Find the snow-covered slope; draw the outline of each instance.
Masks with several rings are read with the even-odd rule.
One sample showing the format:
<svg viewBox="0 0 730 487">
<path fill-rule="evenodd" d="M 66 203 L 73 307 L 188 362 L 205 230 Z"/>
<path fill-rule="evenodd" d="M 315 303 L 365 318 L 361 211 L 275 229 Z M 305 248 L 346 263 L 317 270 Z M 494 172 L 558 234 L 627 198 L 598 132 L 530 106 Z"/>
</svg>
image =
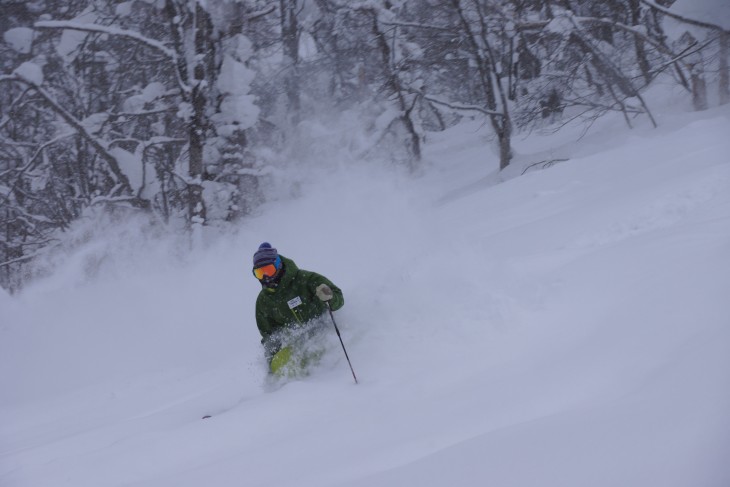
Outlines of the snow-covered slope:
<svg viewBox="0 0 730 487">
<path fill-rule="evenodd" d="M 379 167 L 329 167 L 303 177 L 299 197 L 273 200 L 234 237 L 222 240 L 176 267 L 162 243 L 129 249 L 124 232 L 111 236 L 124 258 L 107 255 L 92 241 L 50 276 L 16 297 L 0 296 L 0 483 L 3 487 L 204 486 L 599 486 L 720 487 L 730 485 L 730 174 L 730 119 L 725 112 L 711 112 L 688 122 L 667 121 L 660 130 L 611 133 L 594 132 L 577 144 L 558 145 L 555 138 L 532 137 L 517 144 L 523 167 L 539 153 L 572 160 L 519 176 L 518 164 L 498 186 L 476 126 L 462 126 L 429 139 L 426 173 L 415 181 Z M 251 252 L 265 239 L 304 268 L 322 272 L 343 288 L 347 305 L 335 315 L 361 384 L 354 385 L 334 332 L 323 365 L 308 378 L 273 390 L 267 386 L 252 309 L 258 287 L 249 270 Z"/>
</svg>

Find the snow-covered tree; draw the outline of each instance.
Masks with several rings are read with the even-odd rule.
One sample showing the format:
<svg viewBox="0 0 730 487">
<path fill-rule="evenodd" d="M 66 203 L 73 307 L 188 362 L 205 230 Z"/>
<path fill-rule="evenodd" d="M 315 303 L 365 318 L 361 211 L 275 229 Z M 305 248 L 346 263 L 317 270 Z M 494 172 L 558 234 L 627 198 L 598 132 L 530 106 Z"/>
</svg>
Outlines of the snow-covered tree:
<svg viewBox="0 0 730 487">
<path fill-rule="evenodd" d="M 497 159 L 502 170 L 513 162 L 512 137 L 521 131 L 544 126 L 556 129 L 568 120 L 585 119 L 586 125 L 607 112 L 619 112 L 631 127 L 639 117 L 657 125 L 644 94 L 658 80 L 672 80 L 684 88 L 697 109 L 730 102 L 730 17 L 722 0 L 700 4 L 691 0 L 320 0 L 162 0 L 152 1 L 72 0 L 0 1 L 0 202 L 0 283 L 19 283 L 23 265 L 91 207 L 102 207 L 114 213 L 142 212 L 198 234 L 204 225 L 224 225 L 247 214 L 263 200 L 261 178 L 268 172 L 262 160 L 283 159 L 289 150 L 311 140 L 301 137 L 326 113 L 343 112 L 360 121 L 354 151 L 358 157 L 390 158 L 416 171 L 429 131 L 442 130 L 464 116 L 484 117 L 496 150 L 485 152 L 485 159 Z"/>
<path fill-rule="evenodd" d="M 98 19 L 92 22 L 76 19 L 66 21 L 50 20 L 35 22 L 35 29 L 50 29 L 62 32 L 74 31 L 84 34 L 84 50 L 90 45 L 88 38 L 100 36 L 108 43 L 126 54 L 125 59 L 115 58 L 121 68 L 133 74 L 128 78 L 116 78 L 116 88 L 125 88 L 126 100 L 119 97 L 107 108 L 111 124 L 121 125 L 123 137 L 107 141 L 136 183 L 132 189 L 140 197 L 147 199 L 162 199 L 164 208 L 170 209 L 171 198 L 163 188 L 184 193 L 181 198 L 187 202 L 188 220 L 192 225 L 203 225 L 207 219 L 203 180 L 220 171 L 207 171 L 208 167 L 220 166 L 220 157 L 217 153 L 218 136 L 230 137 L 238 130 L 244 130 L 255 123 L 258 111 L 247 88 L 252 78 L 244 64 L 251 48 L 240 33 L 224 40 L 214 17 L 218 10 L 206 8 L 201 2 L 181 2 L 167 0 L 161 9 L 138 2 L 116 7 L 122 20 L 134 20 L 137 29 L 129 29 Z M 99 77 L 92 74 L 88 77 L 96 84 Z M 154 150 L 166 145 L 166 150 Z"/>
</svg>

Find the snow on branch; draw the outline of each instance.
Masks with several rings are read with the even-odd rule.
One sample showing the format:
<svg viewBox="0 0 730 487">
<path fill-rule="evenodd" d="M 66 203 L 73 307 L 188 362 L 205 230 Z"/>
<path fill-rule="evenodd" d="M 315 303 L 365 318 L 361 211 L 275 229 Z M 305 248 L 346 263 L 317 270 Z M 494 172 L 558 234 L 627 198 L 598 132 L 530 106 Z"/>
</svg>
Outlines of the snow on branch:
<svg viewBox="0 0 730 487">
<path fill-rule="evenodd" d="M 127 38 L 136 41 L 154 49 L 166 56 L 173 66 L 177 68 L 178 62 L 178 53 L 158 40 L 147 37 L 135 31 L 91 23 L 84 23 L 69 21 L 39 21 L 34 24 L 34 27 L 40 29 L 61 29 L 76 30 L 84 32 L 96 33 L 119 37 Z M 190 92 L 192 88 L 179 77 L 178 69 L 174 69 L 178 76 L 178 81 L 182 89 L 186 92 Z"/>
<path fill-rule="evenodd" d="M 664 45 L 649 36 L 641 28 L 635 27 L 607 18 L 578 16 L 571 16 L 569 17 L 579 24 L 599 24 L 609 26 L 626 32 L 640 38 L 643 41 L 655 48 L 660 52 L 674 59 L 676 55 Z M 521 22 L 516 24 L 516 28 L 523 30 L 540 30 L 546 28 L 550 23 L 550 21 L 536 21 L 534 22 Z M 682 62 L 680 57 L 671 62 Z"/>
<path fill-rule="evenodd" d="M 18 105 L 19 105 L 27 93 L 28 93 L 29 89 L 26 89 L 22 91 L 10 105 L 7 110 L 9 114 L 13 113 Z M 12 119 L 10 116 L 4 116 L 0 121 L 0 130 L 2 130 L 7 123 Z M 3 75 L 5 76 L 0 76 L 0 83 L 7 76 Z M 11 81 L 15 81 L 12 78 Z"/>
<path fill-rule="evenodd" d="M 253 12 L 246 17 L 249 22 L 257 20 L 272 13 L 277 9 L 277 5 L 271 5 L 271 6 L 265 9 L 255 12 Z"/>
<path fill-rule="evenodd" d="M 60 141 L 73 135 L 73 132 L 62 134 L 40 145 L 24 166 L 19 169 L 10 169 L 0 174 L 0 178 L 13 171 L 18 177 L 33 170 L 36 164 L 41 160 L 41 156 L 46 149 L 51 146 Z"/>
<path fill-rule="evenodd" d="M 137 32 L 113 27 L 90 23 L 81 23 L 70 21 L 38 21 L 33 26 L 40 29 L 66 29 L 105 34 L 130 38 L 138 41 L 161 52 L 172 59 L 176 59 L 177 55 L 174 51 L 158 41 L 144 36 Z"/>
<path fill-rule="evenodd" d="M 401 27 L 434 30 L 448 32 L 454 32 L 454 28 L 429 24 L 416 23 L 412 22 L 394 21 L 381 21 L 382 24 L 391 27 Z"/>
<path fill-rule="evenodd" d="M 720 25 L 693 19 L 677 13 L 666 7 L 661 6 L 650 0 L 639 0 L 644 4 L 676 20 L 692 25 L 704 28 L 721 31 L 730 34 L 730 30 L 727 29 Z"/>
<path fill-rule="evenodd" d="M 474 105 L 454 104 L 456 103 L 447 102 L 431 96 L 423 94 L 420 94 L 422 97 L 430 102 L 450 108 L 455 110 L 472 111 L 477 111 L 482 113 L 486 115 L 505 117 L 504 113 L 487 109 Z"/>
<path fill-rule="evenodd" d="M 52 109 L 83 137 L 88 141 L 91 145 L 107 163 L 110 169 L 121 185 L 127 188 L 131 188 L 129 180 L 121 169 L 117 160 L 109 151 L 105 143 L 99 140 L 90 133 L 80 120 L 79 120 L 58 103 L 48 92 L 33 82 L 33 80 L 16 74 L 10 76 L 6 75 L 0 76 L 0 82 L 7 81 L 11 81 L 20 82 L 28 85 L 39 94 Z"/>
<path fill-rule="evenodd" d="M 52 247 L 50 248 L 41 248 L 32 253 L 16 258 L 11 259 L 0 263 L 0 268 L 6 266 L 34 259 L 35 258 L 43 253 L 48 252 Z M 50 243 L 54 243 L 57 245 L 60 241 L 57 239 L 47 239 L 43 241 L 33 242 L 32 245 L 45 245 Z"/>
<path fill-rule="evenodd" d="M 641 38 L 645 42 L 656 48 L 659 51 L 668 55 L 674 55 L 665 46 L 650 37 L 640 28 L 630 26 L 607 18 L 589 17 L 576 17 L 578 16 L 572 18 L 579 23 L 596 23 L 614 27 Z"/>
</svg>

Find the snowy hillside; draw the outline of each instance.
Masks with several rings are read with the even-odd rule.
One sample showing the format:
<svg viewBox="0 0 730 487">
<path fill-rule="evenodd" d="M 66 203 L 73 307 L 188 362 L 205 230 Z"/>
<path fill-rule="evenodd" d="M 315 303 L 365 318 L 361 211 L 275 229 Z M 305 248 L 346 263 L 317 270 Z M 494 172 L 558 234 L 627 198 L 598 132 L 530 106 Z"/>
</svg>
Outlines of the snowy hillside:
<svg viewBox="0 0 730 487">
<path fill-rule="evenodd" d="M 271 201 L 233 237 L 216 242 L 181 263 L 168 255 L 171 243 L 134 243 L 126 229 L 116 229 L 107 242 L 90 241 L 48 277 L 14 298 L 0 293 L 0 485 L 7 487 L 363 486 L 724 487 L 730 485 L 730 188 L 730 118 L 726 109 L 688 118 L 665 118 L 659 130 L 596 128 L 576 144 L 576 131 L 550 137 L 532 136 L 516 143 L 520 163 L 498 183 L 478 125 L 466 124 L 428 139 L 426 171 L 416 180 L 374 166 L 341 167 L 335 162 L 313 174 L 289 176 L 299 189 Z M 302 268 L 322 272 L 344 290 L 346 305 L 335 314 L 360 384 L 354 385 L 334 332 L 323 364 L 309 378 L 274 389 L 268 386 L 252 309 L 259 286 L 250 273 L 251 253 L 266 239 Z M 519 175 L 530 161 L 569 158 L 544 170 L 537 166 Z"/>
</svg>

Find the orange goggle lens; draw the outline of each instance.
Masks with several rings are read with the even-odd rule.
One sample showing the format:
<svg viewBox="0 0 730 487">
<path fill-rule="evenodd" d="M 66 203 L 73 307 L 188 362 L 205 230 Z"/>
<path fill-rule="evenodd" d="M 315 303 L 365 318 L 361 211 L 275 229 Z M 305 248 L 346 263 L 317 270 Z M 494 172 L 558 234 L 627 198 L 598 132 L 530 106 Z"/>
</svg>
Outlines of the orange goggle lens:
<svg viewBox="0 0 730 487">
<path fill-rule="evenodd" d="M 272 277 L 276 274 L 277 270 L 276 266 L 273 264 L 269 264 L 262 267 L 256 268 L 253 272 L 256 278 L 260 280 L 266 276 L 268 277 Z"/>
</svg>

